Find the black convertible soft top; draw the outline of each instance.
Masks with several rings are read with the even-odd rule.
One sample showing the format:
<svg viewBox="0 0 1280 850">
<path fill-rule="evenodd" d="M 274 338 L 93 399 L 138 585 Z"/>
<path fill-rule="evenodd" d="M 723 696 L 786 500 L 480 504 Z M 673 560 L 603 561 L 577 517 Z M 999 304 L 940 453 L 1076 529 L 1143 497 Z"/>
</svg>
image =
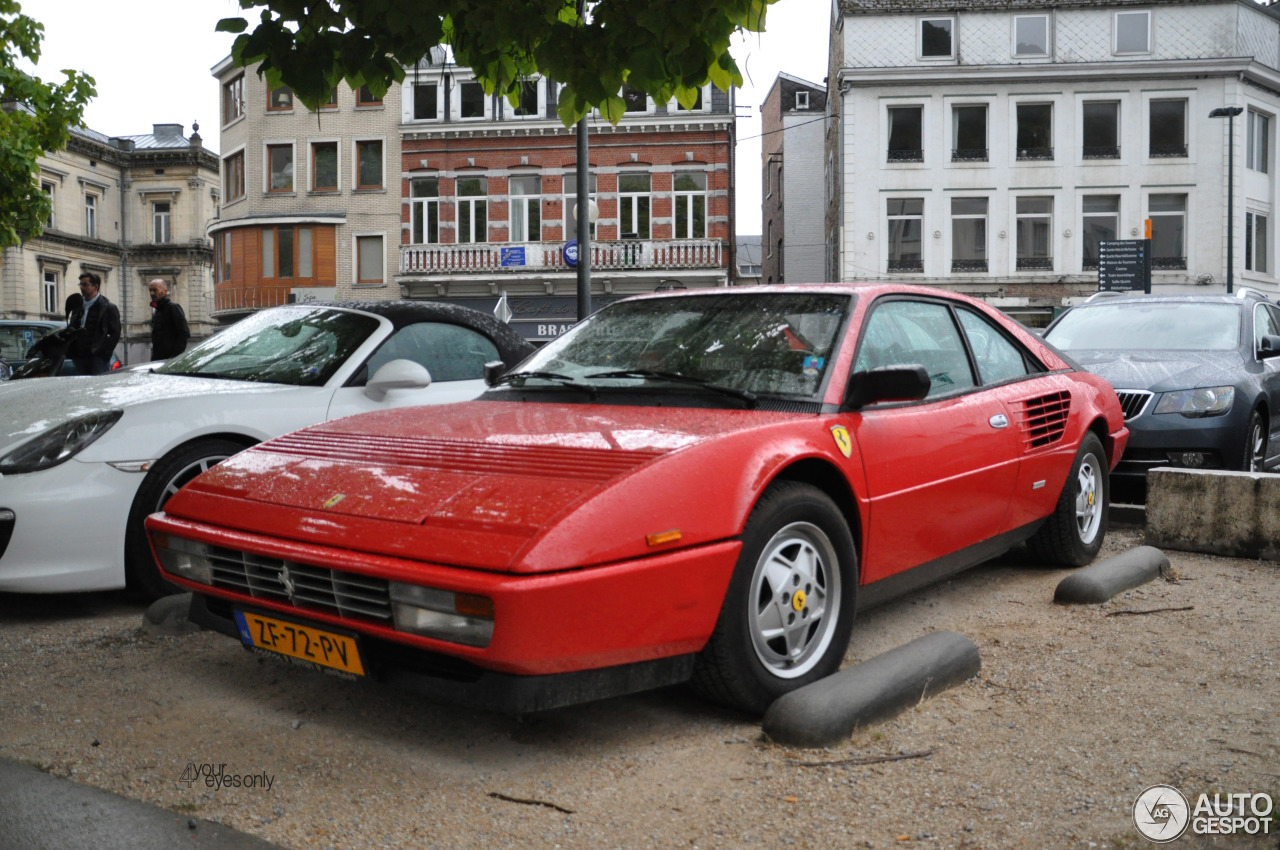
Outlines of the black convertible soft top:
<svg viewBox="0 0 1280 850">
<path fill-rule="evenodd" d="M 505 365 L 510 369 L 536 350 L 534 346 L 505 324 L 489 314 L 463 306 L 441 302 L 427 301 L 395 300 L 391 301 L 339 301 L 328 305 L 320 304 L 314 306 L 330 306 L 367 312 L 388 318 L 396 329 L 421 322 L 438 322 L 462 326 L 483 334 L 493 340 Z"/>
</svg>

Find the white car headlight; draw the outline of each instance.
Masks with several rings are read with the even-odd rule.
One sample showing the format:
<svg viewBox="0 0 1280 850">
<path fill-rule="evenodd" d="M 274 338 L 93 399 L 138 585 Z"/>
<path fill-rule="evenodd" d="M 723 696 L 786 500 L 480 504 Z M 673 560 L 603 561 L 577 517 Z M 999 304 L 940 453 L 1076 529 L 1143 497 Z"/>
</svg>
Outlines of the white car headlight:
<svg viewBox="0 0 1280 850">
<path fill-rule="evenodd" d="M 1164 393 L 1156 407 L 1154 414 L 1177 413 L 1190 418 L 1221 416 L 1230 411 L 1234 398 L 1234 388 L 1230 386 L 1192 389 Z"/>
<path fill-rule="evenodd" d="M 14 474 L 34 472 L 55 466 L 69 459 L 87 447 L 113 426 L 124 415 L 122 410 L 112 410 L 79 417 L 50 428 L 14 447 L 0 457 L 0 474 Z"/>
<path fill-rule="evenodd" d="M 207 544 L 161 532 L 150 532 L 151 540 L 157 557 L 164 570 L 174 575 L 208 585 L 212 584 L 213 561 L 209 558 L 210 548 Z"/>
</svg>

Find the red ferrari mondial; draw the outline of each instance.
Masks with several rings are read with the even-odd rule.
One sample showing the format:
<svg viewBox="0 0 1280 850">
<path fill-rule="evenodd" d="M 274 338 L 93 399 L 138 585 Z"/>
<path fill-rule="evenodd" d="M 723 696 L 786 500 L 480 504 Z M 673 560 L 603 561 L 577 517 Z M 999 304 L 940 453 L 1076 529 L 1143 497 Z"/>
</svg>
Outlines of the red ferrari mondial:
<svg viewBox="0 0 1280 850">
<path fill-rule="evenodd" d="M 185 487 L 146 522 L 159 563 L 170 580 L 196 592 L 191 618 L 260 650 L 358 676 L 371 675 L 472 704 L 525 712 L 688 680 L 705 696 L 757 713 L 780 695 L 833 672 L 842 663 L 856 611 L 987 559 L 1021 542 L 1049 564 L 1083 565 L 1095 557 L 1106 533 L 1108 475 L 1128 437 L 1114 390 L 996 311 L 972 299 L 931 289 L 883 285 L 790 286 L 667 293 L 626 300 L 605 308 L 501 378 L 477 401 L 430 409 L 404 408 L 336 420 L 271 440 L 229 459 Z"/>
</svg>

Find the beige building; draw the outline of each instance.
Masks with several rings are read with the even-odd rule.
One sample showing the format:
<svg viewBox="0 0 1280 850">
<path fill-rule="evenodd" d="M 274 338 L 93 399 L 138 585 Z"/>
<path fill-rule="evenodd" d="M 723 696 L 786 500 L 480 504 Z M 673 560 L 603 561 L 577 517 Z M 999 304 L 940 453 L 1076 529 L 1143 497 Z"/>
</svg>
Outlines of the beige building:
<svg viewBox="0 0 1280 850">
<path fill-rule="evenodd" d="M 216 271 L 214 314 L 219 321 L 232 321 L 255 309 L 293 302 L 358 298 L 387 299 L 401 295 L 394 276 L 398 261 L 401 225 L 400 134 L 400 88 L 394 85 L 380 101 L 366 91 L 337 86 L 331 104 L 314 113 L 296 101 L 288 87 L 271 90 L 255 68 L 238 68 L 229 57 L 211 69 L 221 88 L 221 131 L 222 207 L 207 231 L 215 243 Z"/>
<path fill-rule="evenodd" d="M 186 310 L 194 339 L 209 335 L 211 328 L 213 250 L 204 232 L 218 205 L 218 160 L 203 148 L 197 127 L 190 138 L 184 137 L 182 124 L 156 124 L 150 134 L 111 138 L 84 128 L 74 129 L 66 148 L 39 158 L 39 184 L 53 200 L 53 211 L 42 235 L 0 253 L 0 317 L 63 320 L 65 299 L 76 290 L 81 272 L 96 272 L 103 280 L 103 293 L 120 308 L 123 330 L 119 354 L 126 363 L 149 360 L 151 308 L 146 284 L 155 277 L 167 280 L 173 299 Z"/>
</svg>

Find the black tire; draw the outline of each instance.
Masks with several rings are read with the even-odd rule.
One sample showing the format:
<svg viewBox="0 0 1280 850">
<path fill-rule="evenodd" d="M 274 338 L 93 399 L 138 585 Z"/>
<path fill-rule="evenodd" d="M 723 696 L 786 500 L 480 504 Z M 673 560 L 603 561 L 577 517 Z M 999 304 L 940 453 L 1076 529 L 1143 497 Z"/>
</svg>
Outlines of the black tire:
<svg viewBox="0 0 1280 850">
<path fill-rule="evenodd" d="M 1082 566 L 1091 562 L 1099 552 L 1105 538 L 1109 505 L 1109 483 L 1107 458 L 1101 442 L 1094 433 L 1088 432 L 1082 441 L 1054 511 L 1027 543 L 1034 555 L 1045 563 L 1060 566 Z"/>
<path fill-rule="evenodd" d="M 743 546 L 713 634 L 696 659 L 691 685 L 704 698 L 755 714 L 762 714 L 777 697 L 836 672 L 844 656 L 852 629 L 858 577 L 856 550 L 846 520 L 830 497 L 816 487 L 801 482 L 782 481 L 770 486 L 753 509 L 743 533 Z"/>
<path fill-rule="evenodd" d="M 131 508 L 126 529 L 125 554 L 126 580 L 130 588 L 152 599 L 184 591 L 161 577 L 150 548 L 143 523 L 147 516 L 160 510 L 174 492 L 202 472 L 246 447 L 230 440 L 211 438 L 196 441 L 179 447 L 158 461 L 147 474 L 138 490 Z"/>
<path fill-rule="evenodd" d="M 1267 427 L 1262 414 L 1258 409 L 1254 409 L 1251 414 L 1243 454 L 1241 467 L 1244 471 L 1259 472 L 1264 471 L 1268 448 L 1268 438 Z"/>
</svg>

